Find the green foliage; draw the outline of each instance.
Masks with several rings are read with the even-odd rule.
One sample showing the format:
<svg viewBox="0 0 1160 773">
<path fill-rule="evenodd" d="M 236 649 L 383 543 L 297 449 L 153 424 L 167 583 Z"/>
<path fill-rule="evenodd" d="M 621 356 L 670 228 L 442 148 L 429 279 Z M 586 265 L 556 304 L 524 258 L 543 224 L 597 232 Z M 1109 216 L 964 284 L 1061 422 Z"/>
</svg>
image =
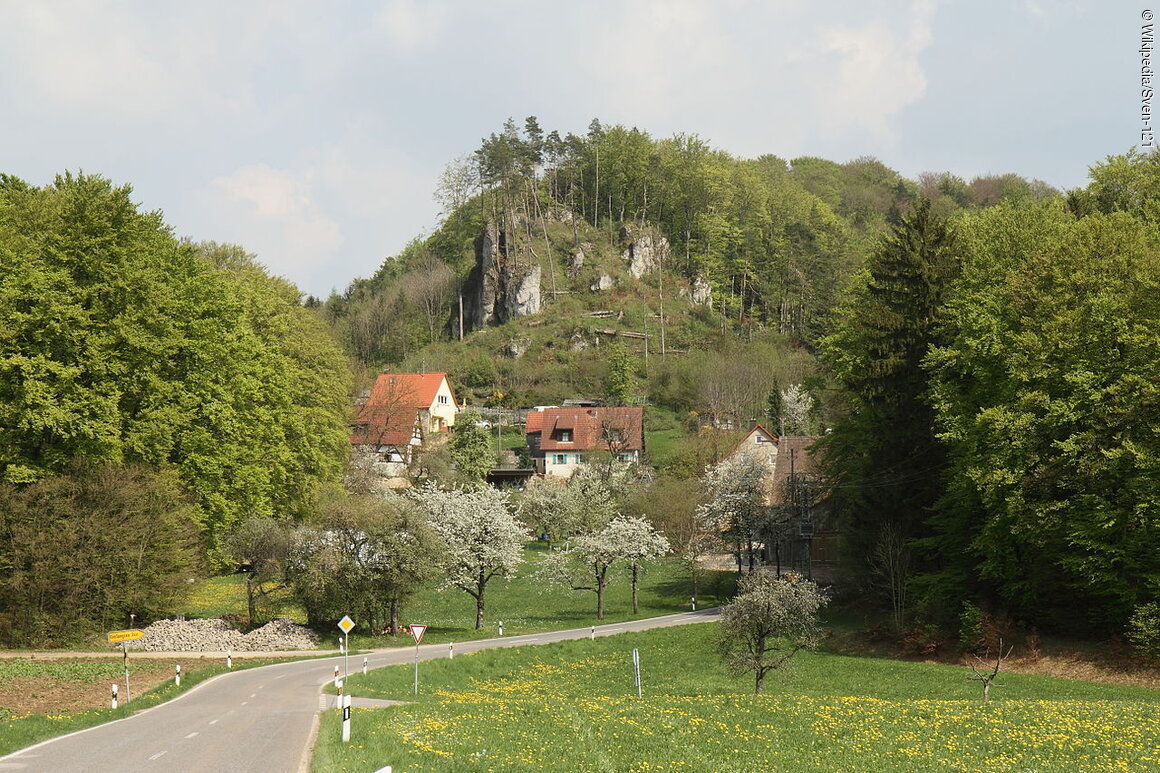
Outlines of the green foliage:
<svg viewBox="0 0 1160 773">
<path fill-rule="evenodd" d="M 133 612 L 141 622 L 169 610 L 186 588 L 186 579 L 197 570 L 198 556 L 193 510 L 173 472 L 155 473 L 141 466 L 119 466 L 108 463 L 88 468 L 77 467 L 26 486 L 0 485 L 0 640 L 9 646 L 52 646 L 78 641 L 94 633 L 125 627 Z"/>
<path fill-rule="evenodd" d="M 479 412 L 467 410 L 457 416 L 456 425 L 448 442 L 450 453 L 460 477 L 467 483 L 482 483 L 495 464 L 495 456 L 490 435 L 486 429 L 475 424 L 481 419 Z"/>
<path fill-rule="evenodd" d="M 964 229 L 970 235 L 963 277 L 949 301 L 944 328 L 946 345 L 933 350 L 929 361 L 941 430 L 951 449 L 950 490 L 936 522 L 938 552 L 945 562 L 944 579 L 960 588 L 971 575 L 981 576 L 1015 613 L 1059 627 L 1122 626 L 1136 606 L 1155 598 L 1160 582 L 1160 490 L 1156 485 L 1160 448 L 1143 415 L 1160 400 L 1160 304 L 1160 262 L 1151 228 L 1126 214 L 1093 215 L 1074 222 L 1053 206 L 992 209 L 968 221 Z"/>
<path fill-rule="evenodd" d="M 872 256 L 865 284 L 843 304 L 835 332 L 823 341 L 825 358 L 838 383 L 846 390 L 847 412 L 823 443 L 828 476 L 844 483 L 832 499 L 842 521 L 849 573 L 862 575 L 882 530 L 893 523 L 903 541 L 924 536 L 927 513 L 941 492 L 938 477 L 943 452 L 934 435 L 934 415 L 927 399 L 927 375 L 921 364 L 934 340 L 934 325 L 944 292 L 956 268 L 954 240 L 946 222 L 931 213 L 930 202 L 924 200 L 895 226 Z"/>
<path fill-rule="evenodd" d="M 349 377 L 343 356 L 314 315 L 301 307 L 294 287 L 270 277 L 238 248 L 179 244 L 157 213 L 143 213 L 130 199 L 131 190 L 95 176 L 65 174 L 45 189 L 10 183 L 0 187 L 0 365 L 0 478 L 23 484 L 66 469 L 75 457 L 92 462 L 135 462 L 153 466 L 176 465 L 183 483 L 197 496 L 199 521 L 210 545 L 243 514 L 294 516 L 306 510 L 320 482 L 337 478 L 345 451 L 346 397 Z"/>
<path fill-rule="evenodd" d="M 1160 661 L 1160 604 L 1152 602 L 1140 606 L 1136 609 L 1129 621 L 1127 636 L 1129 640 L 1144 655 L 1154 660 Z"/>
<path fill-rule="evenodd" d="M 608 404 L 616 406 L 626 406 L 631 404 L 636 391 L 632 360 L 623 342 L 618 338 L 607 346 L 605 355 L 608 365 L 608 372 L 605 380 L 604 393 Z"/>
</svg>

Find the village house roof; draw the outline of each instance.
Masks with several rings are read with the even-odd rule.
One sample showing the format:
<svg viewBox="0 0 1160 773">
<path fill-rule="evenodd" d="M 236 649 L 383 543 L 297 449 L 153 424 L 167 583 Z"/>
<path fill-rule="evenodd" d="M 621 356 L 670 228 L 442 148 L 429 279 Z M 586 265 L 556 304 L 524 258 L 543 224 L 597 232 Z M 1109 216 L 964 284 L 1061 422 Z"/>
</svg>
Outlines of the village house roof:
<svg viewBox="0 0 1160 773">
<path fill-rule="evenodd" d="M 541 451 L 588 450 L 608 447 L 602 435 L 605 426 L 621 432 L 622 451 L 642 451 L 644 444 L 643 420 L 644 410 L 640 407 L 592 407 L 588 408 L 551 408 L 530 412 L 527 417 L 525 428 L 527 434 L 537 434 L 541 435 L 540 446 Z M 560 440 L 564 433 L 570 440 Z"/>
<path fill-rule="evenodd" d="M 404 408 L 427 409 L 434 403 L 439 388 L 447 376 L 445 372 L 430 373 L 380 374 L 377 378 L 367 401 L 367 405 L 392 405 Z"/>
<path fill-rule="evenodd" d="M 446 379 L 446 373 L 421 373 L 389 374 L 385 373 L 378 376 L 364 404 L 358 407 L 352 425 L 351 443 L 355 445 L 401 446 L 411 443 L 419 420 L 419 412 L 431 409 L 440 388 Z"/>
</svg>

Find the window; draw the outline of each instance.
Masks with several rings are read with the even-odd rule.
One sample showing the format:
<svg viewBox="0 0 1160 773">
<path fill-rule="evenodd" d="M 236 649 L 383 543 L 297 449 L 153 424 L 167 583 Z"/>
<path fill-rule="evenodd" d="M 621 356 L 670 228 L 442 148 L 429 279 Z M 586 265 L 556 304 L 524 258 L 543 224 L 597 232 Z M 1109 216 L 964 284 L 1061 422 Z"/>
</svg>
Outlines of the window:
<svg viewBox="0 0 1160 773">
<path fill-rule="evenodd" d="M 444 395 L 438 395 L 438 404 L 443 405 L 449 405 L 449 400 L 448 396 Z"/>
<path fill-rule="evenodd" d="M 759 434 L 755 436 L 755 442 L 759 444 L 768 442 L 764 435 Z"/>
<path fill-rule="evenodd" d="M 572 437 L 573 437 L 571 429 L 558 429 L 557 432 L 557 438 L 558 442 L 572 442 Z"/>
<path fill-rule="evenodd" d="M 567 454 L 555 454 L 553 458 L 553 463 L 556 464 L 562 465 L 567 463 Z"/>
</svg>

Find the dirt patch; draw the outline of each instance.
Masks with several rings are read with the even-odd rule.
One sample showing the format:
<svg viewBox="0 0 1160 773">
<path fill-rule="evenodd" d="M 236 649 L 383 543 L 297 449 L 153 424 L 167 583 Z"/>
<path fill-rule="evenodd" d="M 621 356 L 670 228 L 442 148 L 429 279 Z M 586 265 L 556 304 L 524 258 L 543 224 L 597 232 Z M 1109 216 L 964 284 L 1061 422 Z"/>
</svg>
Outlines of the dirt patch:
<svg viewBox="0 0 1160 773">
<path fill-rule="evenodd" d="M 68 714 L 96 708 L 107 708 L 110 704 L 112 682 L 117 681 L 121 700 L 127 695 L 120 661 L 81 659 L 69 660 L 54 660 L 52 664 L 99 664 L 99 668 L 82 680 L 56 671 L 37 676 L 19 676 L 0 679 L 0 708 L 8 710 L 15 716 L 30 714 Z M 179 659 L 167 662 L 140 660 L 136 662 L 130 658 L 130 688 L 133 696 L 139 696 L 151 689 L 174 678 L 176 665 L 181 664 L 183 679 L 198 671 L 220 663 L 203 658 Z"/>
</svg>

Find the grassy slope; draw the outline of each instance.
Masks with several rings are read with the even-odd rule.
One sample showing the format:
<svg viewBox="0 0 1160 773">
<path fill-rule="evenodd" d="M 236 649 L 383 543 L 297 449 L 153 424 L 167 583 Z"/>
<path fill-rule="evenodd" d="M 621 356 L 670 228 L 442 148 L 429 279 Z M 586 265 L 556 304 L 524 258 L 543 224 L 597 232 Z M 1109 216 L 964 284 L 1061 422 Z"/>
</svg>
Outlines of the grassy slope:
<svg viewBox="0 0 1160 773">
<path fill-rule="evenodd" d="M 390 709 L 353 711 L 351 744 L 341 744 L 337 712 L 325 715 L 316 749 L 315 770 L 376 770 L 389 763 L 397 770 L 644 770 L 667 769 L 730 771 L 785 770 L 1160 770 L 1160 692 L 1015 674 L 1004 676 L 991 704 L 982 707 L 977 683 L 968 681 L 962 668 L 812 653 L 799 655 L 790 674 L 770 677 L 765 696 L 753 697 L 751 678 L 726 675 L 713 653 L 716 625 L 709 624 L 561 644 L 482 653 L 424 664 L 421 674 L 423 694 L 412 704 Z M 384 669 L 350 683 L 354 695 L 412 700 L 410 666 Z M 631 649 L 640 649 L 645 697 L 637 700 L 632 682 Z"/>
</svg>

